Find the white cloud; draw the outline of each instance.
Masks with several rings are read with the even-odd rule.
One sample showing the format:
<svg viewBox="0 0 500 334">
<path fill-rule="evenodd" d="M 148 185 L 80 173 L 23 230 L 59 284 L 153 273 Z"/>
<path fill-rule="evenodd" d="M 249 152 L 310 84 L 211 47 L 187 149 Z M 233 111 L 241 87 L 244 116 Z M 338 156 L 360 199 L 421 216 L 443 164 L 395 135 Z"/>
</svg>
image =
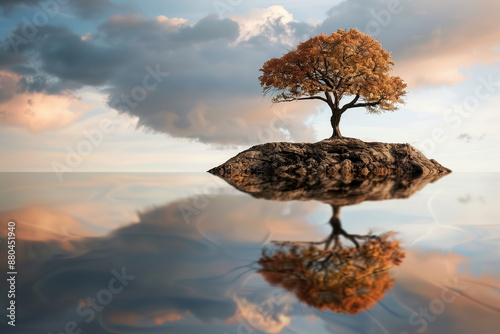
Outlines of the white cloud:
<svg viewBox="0 0 500 334">
<path fill-rule="evenodd" d="M 273 305 L 276 309 L 271 309 L 267 307 L 267 303 L 257 304 L 250 302 L 244 298 L 235 297 L 235 301 L 237 304 L 238 312 L 245 321 L 253 328 L 268 333 L 280 333 L 285 327 L 289 326 L 291 322 L 291 318 L 282 312 L 286 311 L 288 307 L 283 307 L 283 305 Z M 278 306 L 282 306 L 280 312 L 277 312 Z"/>
<path fill-rule="evenodd" d="M 246 15 L 238 15 L 234 14 L 229 16 L 229 18 L 238 23 L 240 28 L 240 34 L 237 42 L 245 41 L 251 38 L 262 34 L 267 36 L 273 42 L 279 41 L 282 43 L 291 44 L 294 40 L 293 32 L 289 25 L 289 23 L 294 21 L 292 14 L 287 11 L 282 5 L 277 5 L 262 9 L 258 8 L 252 8 Z M 277 29 L 273 29 L 273 26 L 277 26 L 283 29 L 277 33 Z"/>
</svg>

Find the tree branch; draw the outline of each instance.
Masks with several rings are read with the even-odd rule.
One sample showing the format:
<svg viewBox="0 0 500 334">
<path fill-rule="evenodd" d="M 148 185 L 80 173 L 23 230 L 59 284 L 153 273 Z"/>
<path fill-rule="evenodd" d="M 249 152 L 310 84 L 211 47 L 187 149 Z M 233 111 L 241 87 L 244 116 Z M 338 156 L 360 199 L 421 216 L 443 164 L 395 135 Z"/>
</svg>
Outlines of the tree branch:
<svg viewBox="0 0 500 334">
<path fill-rule="evenodd" d="M 354 98 L 352 101 L 345 105 L 341 108 L 341 113 L 345 112 L 348 109 L 354 107 L 356 102 L 358 101 L 360 97 L 359 92 Z"/>
<path fill-rule="evenodd" d="M 326 103 L 329 105 L 333 112 L 333 109 L 336 109 L 336 102 L 333 101 L 331 96 L 329 92 L 324 92 L 326 97 Z M 331 92 L 334 94 L 336 101 L 335 91 Z"/>
<path fill-rule="evenodd" d="M 383 101 L 381 100 L 380 100 L 376 102 L 371 102 L 356 104 L 349 108 L 367 107 L 374 106 L 375 106 L 381 103 Z"/>
<path fill-rule="evenodd" d="M 317 99 L 327 103 L 327 101 L 326 99 L 319 96 L 312 96 L 310 97 L 294 98 L 292 97 L 288 98 L 284 98 L 281 100 L 273 101 L 276 103 L 285 102 L 289 102 L 301 100 L 308 100 Z"/>
</svg>

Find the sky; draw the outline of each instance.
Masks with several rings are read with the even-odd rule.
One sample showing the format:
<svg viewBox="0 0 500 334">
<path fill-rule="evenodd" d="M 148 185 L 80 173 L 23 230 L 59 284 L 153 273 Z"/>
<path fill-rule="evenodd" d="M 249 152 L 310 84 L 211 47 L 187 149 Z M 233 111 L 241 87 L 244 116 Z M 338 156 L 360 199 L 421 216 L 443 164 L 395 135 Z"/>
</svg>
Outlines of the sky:
<svg viewBox="0 0 500 334">
<path fill-rule="evenodd" d="M 0 171 L 53 172 L 60 182 L 66 173 L 95 171 L 116 172 L 202 172 L 222 163 L 240 151 L 255 144 L 273 141 L 315 141 L 330 137 L 331 131 L 327 106 L 319 102 L 305 101 L 275 104 L 263 95 L 258 79 L 261 66 L 269 59 L 283 55 L 299 43 L 321 33 L 330 34 L 339 29 L 355 28 L 378 39 L 396 62 L 393 71 L 409 85 L 406 103 L 394 112 L 373 115 L 358 109 L 344 113 L 340 126 L 343 135 L 369 141 L 410 143 L 453 171 L 500 172 L 500 116 L 497 111 L 500 100 L 500 22 L 496 17 L 500 10 L 498 0 L 463 1 L 399 0 L 296 1 L 198 0 L 174 1 L 146 0 L 141 1 L 101 0 L 1 0 L 0 5 Z"/>
</svg>

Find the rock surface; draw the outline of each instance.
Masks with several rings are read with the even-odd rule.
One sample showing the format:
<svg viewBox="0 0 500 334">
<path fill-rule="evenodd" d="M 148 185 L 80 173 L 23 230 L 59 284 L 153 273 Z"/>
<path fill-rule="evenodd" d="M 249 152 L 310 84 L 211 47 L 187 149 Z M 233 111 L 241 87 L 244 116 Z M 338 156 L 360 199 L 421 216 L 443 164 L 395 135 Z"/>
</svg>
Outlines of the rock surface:
<svg viewBox="0 0 500 334">
<path fill-rule="evenodd" d="M 208 171 L 226 179 L 240 176 L 245 177 L 255 175 L 263 175 L 271 177 L 275 180 L 292 179 L 314 178 L 323 177 L 347 180 L 362 179 L 369 177 L 399 176 L 412 177 L 423 177 L 448 174 L 451 170 L 440 165 L 437 161 L 428 159 L 419 151 L 409 144 L 394 144 L 374 142 L 366 142 L 352 138 L 341 138 L 337 139 L 328 139 L 314 143 L 298 143 L 280 142 L 268 143 L 254 146 L 240 153 L 223 164 Z"/>
</svg>

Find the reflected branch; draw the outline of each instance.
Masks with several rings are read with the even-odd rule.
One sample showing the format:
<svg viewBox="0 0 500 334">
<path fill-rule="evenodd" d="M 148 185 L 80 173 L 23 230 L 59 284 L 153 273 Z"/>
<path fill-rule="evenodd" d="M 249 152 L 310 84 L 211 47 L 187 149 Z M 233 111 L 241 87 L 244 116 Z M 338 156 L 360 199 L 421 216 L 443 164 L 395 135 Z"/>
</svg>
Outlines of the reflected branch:
<svg viewBox="0 0 500 334">
<path fill-rule="evenodd" d="M 299 300 L 321 310 L 330 309 L 335 312 L 355 314 L 372 306 L 384 296 L 386 290 L 392 287 L 393 280 L 390 276 L 390 268 L 400 265 L 405 255 L 393 233 L 388 233 L 381 235 L 368 234 L 364 235 L 347 233 L 343 227 L 339 217 L 341 207 L 332 205 L 333 212 L 330 221 L 332 232 L 325 240 L 318 242 L 299 242 L 287 241 L 281 242 L 273 241 L 274 249 L 264 249 L 259 263 L 263 268 L 259 271 L 270 284 L 282 287 L 296 295 Z"/>
</svg>

